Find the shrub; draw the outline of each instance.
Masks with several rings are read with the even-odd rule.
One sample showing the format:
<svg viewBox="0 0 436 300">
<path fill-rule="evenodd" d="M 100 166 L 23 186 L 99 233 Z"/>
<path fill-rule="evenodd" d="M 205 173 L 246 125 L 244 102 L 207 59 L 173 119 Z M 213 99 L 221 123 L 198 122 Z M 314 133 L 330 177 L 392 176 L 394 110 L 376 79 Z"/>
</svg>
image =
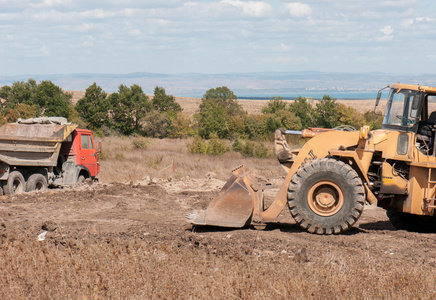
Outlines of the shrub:
<svg viewBox="0 0 436 300">
<path fill-rule="evenodd" d="M 233 150 L 239 152 L 245 157 L 250 157 L 265 158 L 269 157 L 274 156 L 274 152 L 270 149 L 262 142 L 257 142 L 248 140 L 242 141 L 244 140 L 236 139 L 232 146 Z"/>
<path fill-rule="evenodd" d="M 156 156 L 151 156 L 147 157 L 146 162 L 146 164 L 150 167 L 155 169 L 159 166 L 163 159 L 163 155 L 154 155 Z"/>
<path fill-rule="evenodd" d="M 167 129 L 169 125 L 168 115 L 165 113 L 161 113 L 158 111 L 154 111 L 149 113 L 141 120 L 141 121 L 144 131 L 147 136 L 149 136 L 157 138 L 164 138 L 167 134 Z"/>
<path fill-rule="evenodd" d="M 373 130 L 382 128 L 383 115 L 376 114 L 372 111 L 366 111 L 363 115 L 364 120 L 365 118 L 365 125 L 369 125 L 372 131 Z"/>
<path fill-rule="evenodd" d="M 116 153 L 115 155 L 115 159 L 117 160 L 121 160 L 120 161 L 125 159 L 125 157 L 123 153 Z"/>
<path fill-rule="evenodd" d="M 103 149 L 102 150 L 98 155 L 98 159 L 101 160 L 106 160 L 109 156 L 108 152 Z"/>
<path fill-rule="evenodd" d="M 197 134 L 196 133 L 189 115 L 188 115 L 184 113 L 178 112 L 176 116 L 172 121 L 169 127 L 168 133 L 168 137 L 175 138 L 185 138 L 189 136 L 193 136 Z"/>
<path fill-rule="evenodd" d="M 151 143 L 148 139 L 141 137 L 137 137 L 132 140 L 132 145 L 137 149 L 145 150 L 149 147 Z"/>
<path fill-rule="evenodd" d="M 250 139 L 260 139 L 264 137 L 266 133 L 267 134 L 265 126 L 266 126 L 266 120 L 267 116 L 265 115 L 250 115 L 246 118 L 245 123 L 245 132 Z"/>
<path fill-rule="evenodd" d="M 209 141 L 207 150 L 207 154 L 216 155 L 221 155 L 230 151 L 230 147 L 226 141 L 224 140 L 219 139 L 217 135 L 213 135 L 211 139 Z"/>
<path fill-rule="evenodd" d="M 187 144 L 188 152 L 195 154 L 202 154 L 217 155 L 215 156 L 221 155 L 230 151 L 231 149 L 227 142 L 224 140 L 219 139 L 217 135 L 212 135 L 212 138 L 208 141 L 196 136 L 191 142 Z"/>
<path fill-rule="evenodd" d="M 206 154 L 207 152 L 208 146 L 206 140 L 205 140 L 198 136 L 197 136 L 190 140 L 192 141 L 187 143 L 188 152 L 194 154 Z"/>
</svg>

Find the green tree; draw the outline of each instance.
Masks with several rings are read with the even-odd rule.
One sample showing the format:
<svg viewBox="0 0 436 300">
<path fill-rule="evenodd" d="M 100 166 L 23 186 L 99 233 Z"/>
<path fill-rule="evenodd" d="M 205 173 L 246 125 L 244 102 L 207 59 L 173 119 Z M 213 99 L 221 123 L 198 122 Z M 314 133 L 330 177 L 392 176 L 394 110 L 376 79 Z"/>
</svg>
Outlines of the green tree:
<svg viewBox="0 0 436 300">
<path fill-rule="evenodd" d="M 349 125 L 355 127 L 356 129 L 361 127 L 361 126 L 365 125 L 365 120 L 364 116 L 355 109 L 351 107 L 349 107 L 343 104 L 339 103 L 338 107 L 339 121 L 340 125 Z"/>
<path fill-rule="evenodd" d="M 141 120 L 152 108 L 151 103 L 146 95 L 140 86 L 135 84 L 130 87 L 130 88 L 124 85 L 120 85 L 117 93 L 113 93 L 109 98 L 111 112 L 113 121 L 112 126 L 123 134 L 126 135 L 130 135 L 134 133 L 141 134 L 144 132 L 141 124 Z"/>
<path fill-rule="evenodd" d="M 143 123 L 144 133 L 148 136 L 149 136 L 157 138 L 162 138 L 166 137 L 168 133 L 167 131 L 169 126 L 169 122 L 168 115 L 164 113 L 160 113 L 160 112 L 156 110 L 147 114 L 141 121 L 142 125 Z"/>
<path fill-rule="evenodd" d="M 6 111 L 9 109 L 14 109 L 18 104 L 22 103 L 30 105 L 35 105 L 36 99 L 37 88 L 37 84 L 34 79 L 30 79 L 26 82 L 21 81 L 19 82 L 15 82 L 10 86 L 5 86 L 0 89 L 0 98 L 5 99 L 1 103 L 3 110 Z"/>
<path fill-rule="evenodd" d="M 286 109 L 286 104 L 283 100 L 282 97 L 278 96 L 280 97 L 275 97 L 271 98 L 269 102 L 268 101 L 267 106 L 262 109 L 262 113 L 266 114 L 270 113 L 275 114 Z"/>
<path fill-rule="evenodd" d="M 20 118 L 25 119 L 32 118 L 37 116 L 37 111 L 34 105 L 30 105 L 22 103 L 20 103 L 13 109 L 9 109 L 5 116 L 8 123 L 9 122 L 15 122 Z"/>
<path fill-rule="evenodd" d="M 328 95 L 324 95 L 322 99 L 316 104 L 315 113 L 315 122 L 317 127 L 326 128 L 333 128 L 343 124 L 340 123 L 340 118 L 341 116 L 339 110 L 339 104 L 335 101 L 337 100 L 332 98 Z"/>
<path fill-rule="evenodd" d="M 296 116 L 293 112 L 287 110 L 277 111 L 276 116 L 280 119 L 281 125 L 281 127 L 286 129 L 299 130 L 303 129 L 303 127 L 300 118 Z"/>
<path fill-rule="evenodd" d="M 43 110 L 43 115 L 51 117 L 52 116 L 59 116 L 63 117 L 68 118 L 70 110 L 68 109 L 71 104 L 72 93 L 67 93 L 50 81 L 42 81 L 36 88 L 36 97 L 35 101 Z"/>
<path fill-rule="evenodd" d="M 193 124 L 191 118 L 186 114 L 182 112 L 178 112 L 175 119 L 173 119 L 168 129 L 168 136 L 172 138 L 186 138 L 189 136 L 194 136 L 196 133 L 194 129 L 193 128 Z"/>
<path fill-rule="evenodd" d="M 37 115 L 54 116 L 60 116 L 68 118 L 69 114 L 69 107 L 71 103 L 72 94 L 65 92 L 59 87 L 50 81 L 42 81 L 38 85 L 34 79 L 30 79 L 26 82 L 14 82 L 10 88 L 9 86 L 3 87 L 0 91 L 0 97 L 4 99 L 1 105 L 4 113 L 8 112 L 11 109 L 15 109 L 19 104 L 34 105 Z"/>
<path fill-rule="evenodd" d="M 383 115 L 379 115 L 374 113 L 374 111 L 366 111 L 363 115 L 363 117 L 365 121 L 365 125 L 369 125 L 372 131 L 373 130 L 382 128 Z"/>
<path fill-rule="evenodd" d="M 292 102 L 289 106 L 289 110 L 293 113 L 300 119 L 301 125 L 304 128 L 313 127 L 314 125 L 314 110 L 311 105 L 307 100 L 306 98 L 300 96 Z"/>
<path fill-rule="evenodd" d="M 248 115 L 246 119 L 245 120 L 245 134 L 248 138 L 253 139 L 263 139 L 269 133 L 267 127 L 268 126 L 274 126 L 274 125 L 273 121 L 267 122 L 267 121 L 270 117 L 270 115 Z"/>
<path fill-rule="evenodd" d="M 267 133 L 273 132 L 277 129 L 282 127 L 288 129 L 300 130 L 302 127 L 300 118 L 293 112 L 286 108 L 286 104 L 281 97 L 274 97 L 268 102 L 267 106 L 262 109 L 263 114 L 268 116 L 266 120 L 265 126 Z M 294 108 L 300 103 L 294 104 Z M 307 103 L 302 103 L 305 105 Z"/>
<path fill-rule="evenodd" d="M 85 96 L 78 101 L 75 108 L 77 111 L 87 123 L 89 128 L 94 129 L 99 129 L 103 126 L 110 126 L 108 112 L 110 105 L 106 92 L 102 90 L 102 88 L 95 83 L 94 83 L 86 89 Z"/>
<path fill-rule="evenodd" d="M 171 95 L 167 95 L 164 88 L 156 86 L 154 90 L 154 96 L 152 100 L 152 104 L 154 109 L 158 110 L 160 112 L 173 111 L 177 112 L 182 111 L 182 109 L 180 105 L 175 101 L 175 97 Z"/>
<path fill-rule="evenodd" d="M 265 131 L 268 132 L 273 132 L 278 129 L 282 127 L 282 123 L 280 118 L 277 115 L 273 114 L 267 114 L 269 115 L 267 119 L 265 121 Z"/>
<path fill-rule="evenodd" d="M 205 138 L 209 138 L 211 134 L 215 133 L 220 138 L 224 138 L 228 137 L 230 133 L 229 128 L 229 119 L 233 116 L 242 116 L 244 113 L 241 106 L 236 101 L 236 97 L 232 91 L 226 87 L 216 87 L 218 88 L 208 90 L 203 96 L 199 113 L 196 118 L 199 124 L 199 135 Z"/>
</svg>

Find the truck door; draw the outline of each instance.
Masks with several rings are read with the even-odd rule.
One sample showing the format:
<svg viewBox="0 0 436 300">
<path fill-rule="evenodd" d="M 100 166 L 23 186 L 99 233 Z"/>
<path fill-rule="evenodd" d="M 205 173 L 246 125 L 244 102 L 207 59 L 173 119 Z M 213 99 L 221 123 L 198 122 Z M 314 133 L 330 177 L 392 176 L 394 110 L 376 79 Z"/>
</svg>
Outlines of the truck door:
<svg viewBox="0 0 436 300">
<path fill-rule="evenodd" d="M 81 161 L 81 165 L 87 167 L 91 174 L 91 176 L 96 176 L 98 173 L 99 169 L 98 160 L 98 156 L 97 152 L 94 147 L 94 144 L 93 139 L 91 134 L 85 133 L 81 132 L 83 133 L 80 133 L 80 148 L 79 146 L 80 151 L 79 156 Z"/>
</svg>

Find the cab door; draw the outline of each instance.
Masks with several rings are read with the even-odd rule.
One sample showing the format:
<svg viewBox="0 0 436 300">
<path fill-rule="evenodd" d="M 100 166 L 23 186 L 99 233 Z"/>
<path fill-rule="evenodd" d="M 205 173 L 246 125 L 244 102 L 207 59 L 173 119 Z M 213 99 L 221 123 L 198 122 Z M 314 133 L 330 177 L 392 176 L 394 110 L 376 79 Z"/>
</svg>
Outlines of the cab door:
<svg viewBox="0 0 436 300">
<path fill-rule="evenodd" d="M 80 138 L 79 151 L 78 155 L 80 159 L 80 164 L 85 167 L 89 170 L 92 177 L 96 176 L 99 171 L 98 158 L 98 154 L 96 150 L 95 150 L 93 138 L 90 132 L 79 132 Z"/>
</svg>

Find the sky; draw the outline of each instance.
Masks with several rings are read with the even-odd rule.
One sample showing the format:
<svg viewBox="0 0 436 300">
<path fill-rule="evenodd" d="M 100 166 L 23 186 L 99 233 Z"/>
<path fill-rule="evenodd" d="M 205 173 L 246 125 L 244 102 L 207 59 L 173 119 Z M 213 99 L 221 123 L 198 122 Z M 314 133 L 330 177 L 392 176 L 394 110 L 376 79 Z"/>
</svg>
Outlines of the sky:
<svg viewBox="0 0 436 300">
<path fill-rule="evenodd" d="M 213 74 L 227 73 L 312 71 L 361 73 L 370 72 L 383 72 L 397 74 L 412 74 L 435 73 L 431 66 L 436 65 L 436 1 L 404 0 L 356 0 L 262 1 L 224 0 L 189 1 L 169 0 L 46 0 L 42 1 L 20 0 L 0 0 L 0 76 L 31 74 L 101 73 L 122 74 L 141 72 L 172 74 L 194 73 Z"/>
</svg>

